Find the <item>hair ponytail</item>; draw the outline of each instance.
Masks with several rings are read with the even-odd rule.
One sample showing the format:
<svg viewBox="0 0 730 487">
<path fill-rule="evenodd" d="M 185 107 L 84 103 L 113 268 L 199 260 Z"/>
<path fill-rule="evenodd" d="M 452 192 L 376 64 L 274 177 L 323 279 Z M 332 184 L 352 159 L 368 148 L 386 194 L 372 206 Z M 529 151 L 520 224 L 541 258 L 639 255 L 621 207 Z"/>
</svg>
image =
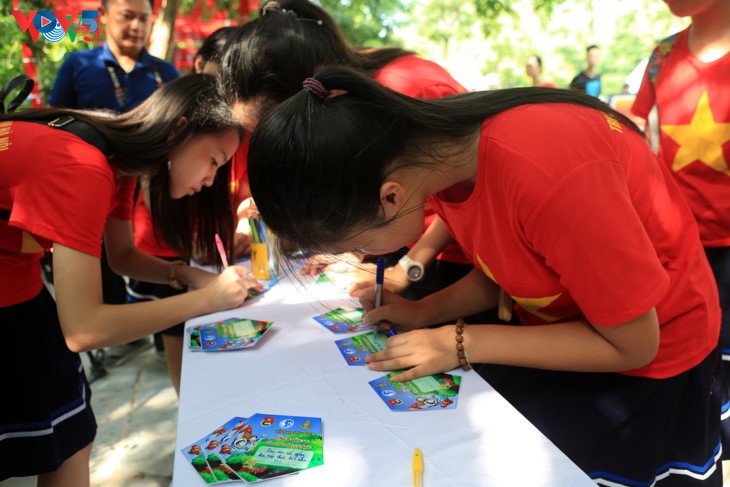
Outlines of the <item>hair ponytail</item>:
<svg viewBox="0 0 730 487">
<path fill-rule="evenodd" d="M 326 250 L 353 232 L 378 219 L 380 214 L 380 187 L 389 173 L 405 165 L 421 165 L 436 155 L 431 141 L 442 137 L 461 138 L 478 132 L 485 120 L 509 109 L 528 104 L 565 103 L 580 105 L 609 114 L 640 133 L 634 123 L 598 99 L 577 92 L 537 87 L 466 93 L 447 98 L 426 100 L 411 98 L 388 89 L 363 74 L 346 67 L 323 68 L 314 78 L 322 87 L 310 82 L 308 87 L 278 106 L 261 121 L 254 132 L 249 146 L 248 163 L 251 192 L 266 223 L 280 238 L 293 242 L 307 250 Z M 421 159 L 424 149 L 431 158 Z M 332 92 L 347 93 L 340 96 L 332 96 Z"/>
<path fill-rule="evenodd" d="M 342 65 L 373 75 L 378 70 L 396 58 L 414 53 L 398 48 L 356 50 L 351 48 L 334 20 L 325 10 L 308 0 L 272 0 L 261 5 L 258 18 L 237 28 L 227 42 L 220 65 L 219 78 L 220 90 L 229 104 L 256 100 L 259 104 L 257 118 L 261 118 L 271 107 L 300 91 L 302 81 L 311 76 L 323 66 Z"/>
</svg>

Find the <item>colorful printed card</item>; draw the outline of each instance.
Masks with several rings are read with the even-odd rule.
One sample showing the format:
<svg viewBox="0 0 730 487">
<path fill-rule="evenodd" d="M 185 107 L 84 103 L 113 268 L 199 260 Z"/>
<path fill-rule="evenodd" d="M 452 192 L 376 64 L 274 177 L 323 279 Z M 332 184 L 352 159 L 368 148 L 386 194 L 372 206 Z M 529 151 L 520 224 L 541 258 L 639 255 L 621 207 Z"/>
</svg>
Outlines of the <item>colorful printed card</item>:
<svg viewBox="0 0 730 487">
<path fill-rule="evenodd" d="M 342 272 L 326 272 L 318 275 L 315 281 L 316 284 L 327 284 L 342 288 L 346 288 L 350 283 L 352 281 L 352 277 L 350 273 Z"/>
<path fill-rule="evenodd" d="M 386 348 L 386 342 L 388 335 L 380 333 L 376 335 L 372 332 L 334 341 L 349 366 L 361 366 L 365 365 L 365 357 L 369 354 L 382 350 Z"/>
<path fill-rule="evenodd" d="M 245 425 L 247 418 L 239 417 L 234 417 L 219 428 L 213 431 L 204 442 L 204 451 L 208 465 L 209 465 L 217 481 L 218 482 L 238 481 L 242 479 L 227 465 L 226 460 L 231 453 L 231 446 L 235 438 L 241 431 Z"/>
<path fill-rule="evenodd" d="M 228 323 L 236 320 L 238 318 L 230 318 L 225 320 L 211 324 L 198 325 L 194 327 L 188 329 L 189 335 L 189 346 L 190 350 L 195 352 L 203 350 L 201 334 L 202 329 L 207 326 L 214 325 L 222 323 Z"/>
<path fill-rule="evenodd" d="M 212 484 L 237 480 L 241 480 L 239 476 L 226 465 L 221 460 L 215 453 L 216 449 L 222 444 L 230 440 L 243 426 L 248 418 L 234 417 L 223 425 L 217 428 L 203 438 L 183 449 L 183 453 L 206 483 Z"/>
<path fill-rule="evenodd" d="M 384 377 L 368 382 L 389 408 L 395 411 L 414 411 L 431 410 L 452 409 L 456 407 L 461 378 L 461 376 L 442 373 L 424 377 L 404 382 L 391 382 L 389 378 L 404 371 L 393 371 Z"/>
<path fill-rule="evenodd" d="M 218 441 L 213 438 L 225 427 L 221 426 L 201 439 L 182 449 L 182 452 L 201 477 L 207 484 L 214 484 L 223 481 L 228 481 L 228 476 L 220 471 L 213 473 L 214 471 L 207 462 L 208 451 L 217 446 Z"/>
<path fill-rule="evenodd" d="M 260 321 L 242 318 L 238 319 L 231 319 L 206 325 L 201 325 L 199 332 L 203 350 L 208 351 L 238 350 L 254 346 L 272 325 L 271 321 Z"/>
<path fill-rule="evenodd" d="M 207 485 L 216 483 L 216 479 L 206 461 L 206 457 L 202 452 L 202 446 L 203 440 L 202 439 L 182 449 L 181 451 L 189 462 Z"/>
<path fill-rule="evenodd" d="M 200 330 L 203 326 L 201 325 L 188 329 L 189 334 L 189 338 L 188 342 L 190 350 L 195 352 L 202 351 L 202 343 L 200 335 Z"/>
<path fill-rule="evenodd" d="M 254 482 L 291 474 L 323 464 L 323 444 L 322 423 L 320 418 L 262 414 L 257 414 L 250 417 L 237 436 L 230 454 L 225 459 L 228 466 L 247 482 Z"/>
<path fill-rule="evenodd" d="M 320 323 L 334 333 L 340 334 L 364 331 L 369 331 L 371 327 L 362 323 L 363 308 L 341 307 L 323 314 L 315 316 L 314 320 Z"/>
</svg>

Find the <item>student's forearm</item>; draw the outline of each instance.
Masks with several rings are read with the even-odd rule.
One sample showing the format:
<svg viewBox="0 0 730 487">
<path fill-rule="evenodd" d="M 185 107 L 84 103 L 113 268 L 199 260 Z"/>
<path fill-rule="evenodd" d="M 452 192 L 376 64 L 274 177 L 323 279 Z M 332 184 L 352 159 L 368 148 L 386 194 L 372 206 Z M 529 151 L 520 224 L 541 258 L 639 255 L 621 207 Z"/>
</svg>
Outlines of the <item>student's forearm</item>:
<svg viewBox="0 0 730 487">
<path fill-rule="evenodd" d="M 171 275 L 171 262 L 142 252 L 135 248 L 130 248 L 122 253 L 118 253 L 110 263 L 113 271 L 118 274 L 127 276 L 140 281 L 162 284 L 169 283 Z M 216 275 L 201 269 L 193 268 L 187 264 L 177 265 L 174 270 L 174 276 L 185 284 L 188 284 L 199 289 L 209 282 Z"/>
<path fill-rule="evenodd" d="M 650 362 L 656 354 L 658 345 L 658 323 L 654 310 L 650 311 L 630 322 L 612 327 L 595 328 L 586 322 L 581 321 L 535 326 L 483 325 L 467 326 L 464 332 L 464 346 L 468 353 L 471 363 L 486 363 L 518 366 L 553 370 L 603 372 L 616 372 L 641 367 Z"/>
<path fill-rule="evenodd" d="M 480 271 L 474 269 L 463 278 L 452 285 L 445 288 L 420 300 L 422 314 L 421 321 L 426 325 L 450 321 L 494 308 L 498 305 L 499 294 L 500 288 Z"/>
<path fill-rule="evenodd" d="M 454 240 L 445 224 L 441 218 L 437 217 L 408 252 L 409 257 L 427 267 L 435 260 L 436 256 L 446 248 Z"/>
<path fill-rule="evenodd" d="M 110 260 L 110 266 L 114 272 L 120 275 L 124 275 L 140 281 L 162 284 L 168 284 L 170 268 L 170 262 L 166 260 L 133 249 Z"/>
<path fill-rule="evenodd" d="M 133 229 L 131 221 L 114 218 L 109 218 L 105 227 L 104 238 L 109 266 L 116 274 L 128 276 L 141 281 L 156 283 L 169 283 L 170 263 L 164 260 L 140 251 L 135 246 Z"/>
<path fill-rule="evenodd" d="M 72 351 L 79 352 L 128 342 L 162 330 L 196 316 L 202 315 L 215 311 L 211 302 L 202 291 L 193 291 L 181 295 L 160 300 L 123 305 L 114 305 L 98 304 L 82 311 L 66 312 L 59 306 L 59 316 L 67 344 Z"/>
</svg>

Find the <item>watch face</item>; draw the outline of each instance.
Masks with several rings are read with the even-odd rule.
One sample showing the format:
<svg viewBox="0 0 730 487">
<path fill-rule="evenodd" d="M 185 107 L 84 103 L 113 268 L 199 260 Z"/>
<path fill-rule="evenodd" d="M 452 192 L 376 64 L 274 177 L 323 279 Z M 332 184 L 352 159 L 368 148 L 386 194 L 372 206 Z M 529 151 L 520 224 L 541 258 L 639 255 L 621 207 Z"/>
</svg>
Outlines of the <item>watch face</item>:
<svg viewBox="0 0 730 487">
<path fill-rule="evenodd" d="M 416 281 L 420 279 L 422 275 L 423 274 L 422 269 L 417 266 L 412 266 L 408 269 L 407 274 L 407 278 L 408 276 L 409 280 Z"/>
</svg>

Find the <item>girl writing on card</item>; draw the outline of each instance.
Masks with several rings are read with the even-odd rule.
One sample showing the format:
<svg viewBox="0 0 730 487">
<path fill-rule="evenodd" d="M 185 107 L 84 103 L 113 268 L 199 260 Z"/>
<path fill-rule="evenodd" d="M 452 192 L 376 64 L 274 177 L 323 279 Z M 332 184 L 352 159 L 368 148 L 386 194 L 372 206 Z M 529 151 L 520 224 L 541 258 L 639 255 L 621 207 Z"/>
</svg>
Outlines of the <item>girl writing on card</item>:
<svg viewBox="0 0 730 487">
<path fill-rule="evenodd" d="M 483 376 L 597 483 L 605 485 L 649 485 L 671 475 L 673 485 L 721 485 L 720 398 L 711 394 L 717 366 L 720 313 L 713 276 L 700 244 L 697 226 L 668 171 L 657 160 L 635 125 L 600 101 L 586 95 L 545 88 L 526 88 L 465 94 L 442 100 L 419 100 L 400 95 L 349 69 L 329 67 L 304 82 L 303 90 L 276 108 L 258 124 L 249 146 L 249 174 L 252 193 L 264 220 L 286 244 L 313 252 L 358 251 L 371 254 L 388 253 L 419 235 L 425 203 L 432 205 L 476 267 L 456 284 L 415 302 L 385 292 L 382 306 L 373 309 L 373 290 L 362 295 L 367 323 L 390 321 L 402 332 L 387 339 L 387 349 L 368 356 L 370 370 L 400 370 L 392 379 L 401 381 L 478 364 Z M 497 306 L 501 292 L 513 299 L 522 324 L 465 323 L 459 318 Z M 424 327 L 441 322 L 454 323 L 436 328 Z"/>
<path fill-rule="evenodd" d="M 0 480 L 16 476 L 39 475 L 39 485 L 89 485 L 88 459 L 97 426 L 89 402 L 91 393 L 77 352 L 129 342 L 195 316 L 242 305 L 250 289 L 261 290 L 257 282 L 247 279 L 243 269 L 230 267 L 218 276 L 190 267 L 183 261 L 170 262 L 144 254 L 135 248 L 131 222 L 133 190 L 136 176 L 148 176 L 152 215 L 161 237 L 186 256 L 194 243 L 203 254 L 215 255 L 214 234 L 219 233 L 230 241 L 233 230 L 229 199 L 227 162 L 240 143 L 243 131 L 217 93 L 213 76 L 191 75 L 168 83 L 135 110 L 115 116 L 100 112 L 51 109 L 0 116 L 0 271 L 0 323 L 9 344 L 0 356 L 6 393 L 0 415 Z M 103 305 L 99 261 L 103 234 L 110 265 L 116 272 L 147 281 L 192 286 L 197 290 L 167 299 L 128 305 Z M 43 250 L 53 248 L 55 302 L 42 283 L 39 260 Z"/>
</svg>

